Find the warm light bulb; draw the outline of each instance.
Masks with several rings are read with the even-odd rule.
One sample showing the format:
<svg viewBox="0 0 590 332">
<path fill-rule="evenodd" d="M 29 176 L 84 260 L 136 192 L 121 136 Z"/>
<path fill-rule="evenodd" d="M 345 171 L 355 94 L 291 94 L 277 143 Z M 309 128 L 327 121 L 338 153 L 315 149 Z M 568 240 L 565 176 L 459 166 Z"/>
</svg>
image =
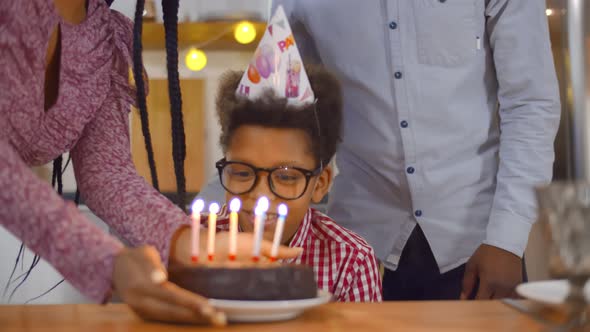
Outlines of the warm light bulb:
<svg viewBox="0 0 590 332">
<path fill-rule="evenodd" d="M 549 16 L 553 15 L 553 10 L 551 9 L 546 9 L 546 15 Z"/>
<path fill-rule="evenodd" d="M 256 37 L 256 30 L 253 24 L 247 21 L 242 21 L 236 25 L 234 32 L 234 37 L 239 43 L 244 44 L 248 44 L 252 42 Z"/>
<path fill-rule="evenodd" d="M 195 71 L 199 71 L 203 69 L 207 64 L 207 58 L 206 54 L 202 51 L 198 49 L 195 48 L 191 48 L 187 54 L 185 58 L 185 61 L 186 65 L 190 70 Z"/>
</svg>

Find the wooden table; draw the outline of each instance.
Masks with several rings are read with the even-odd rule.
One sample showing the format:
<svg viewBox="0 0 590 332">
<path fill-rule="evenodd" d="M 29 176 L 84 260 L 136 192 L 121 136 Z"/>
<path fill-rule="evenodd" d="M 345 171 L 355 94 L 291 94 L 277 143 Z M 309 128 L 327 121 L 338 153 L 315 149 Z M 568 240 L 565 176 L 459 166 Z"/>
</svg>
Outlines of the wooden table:
<svg viewBox="0 0 590 332">
<path fill-rule="evenodd" d="M 262 324 L 242 324 L 230 325 L 226 330 L 264 332 L 268 331 L 295 332 L 329 332 L 344 331 L 348 332 L 363 331 L 377 332 L 382 331 L 453 331 L 543 331 L 542 326 L 515 311 L 498 301 L 474 302 L 393 302 L 378 304 L 370 304 L 334 303 L 308 311 L 297 319 L 286 322 Z M 219 331 L 211 327 L 179 326 L 145 322 L 137 318 L 126 305 L 112 304 L 107 306 L 91 305 L 58 305 L 0 306 L 0 331 L 5 332 L 27 331 L 34 332 L 57 331 L 61 332 L 80 331 L 84 332 L 163 331 L 171 332 L 178 331 L 205 330 Z"/>
</svg>

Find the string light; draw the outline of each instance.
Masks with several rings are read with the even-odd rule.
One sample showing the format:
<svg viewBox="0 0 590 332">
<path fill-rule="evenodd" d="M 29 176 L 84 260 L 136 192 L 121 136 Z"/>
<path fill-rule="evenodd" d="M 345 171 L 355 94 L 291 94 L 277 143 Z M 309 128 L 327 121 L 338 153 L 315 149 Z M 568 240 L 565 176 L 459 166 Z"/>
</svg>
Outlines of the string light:
<svg viewBox="0 0 590 332">
<path fill-rule="evenodd" d="M 244 44 L 248 44 L 252 42 L 256 37 L 256 30 L 253 24 L 248 21 L 242 21 L 237 24 L 234 30 L 234 37 L 239 43 Z"/>
<path fill-rule="evenodd" d="M 188 68 L 193 71 L 201 71 L 207 64 L 207 55 L 200 49 L 220 39 L 229 32 L 233 30 L 234 32 L 234 37 L 237 42 L 243 44 L 248 44 L 254 41 L 256 38 L 257 33 L 254 24 L 248 21 L 242 21 L 225 29 L 215 36 L 201 43 L 194 45 L 187 53 L 185 59 L 185 63 Z"/>
<path fill-rule="evenodd" d="M 185 63 L 188 68 L 193 71 L 199 71 L 203 69 L 207 64 L 207 57 L 205 53 L 201 50 L 196 48 L 191 48 L 188 52 L 185 58 Z"/>
<path fill-rule="evenodd" d="M 553 15 L 553 10 L 551 9 L 546 9 L 546 15 L 549 16 Z"/>
</svg>

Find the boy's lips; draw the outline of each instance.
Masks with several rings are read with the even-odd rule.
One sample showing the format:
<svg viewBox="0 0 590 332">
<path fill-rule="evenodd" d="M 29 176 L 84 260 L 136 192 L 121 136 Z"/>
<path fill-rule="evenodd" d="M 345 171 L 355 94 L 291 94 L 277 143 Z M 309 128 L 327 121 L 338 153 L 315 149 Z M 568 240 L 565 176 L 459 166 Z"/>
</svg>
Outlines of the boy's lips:
<svg viewBox="0 0 590 332">
<path fill-rule="evenodd" d="M 277 222 L 277 214 L 273 213 L 268 213 L 270 214 L 266 214 L 266 217 L 264 222 L 264 226 L 267 227 L 273 225 Z M 247 221 L 252 224 L 253 227 L 255 224 L 255 214 L 251 211 L 242 210 L 244 214 L 245 213 L 247 217 Z"/>
</svg>

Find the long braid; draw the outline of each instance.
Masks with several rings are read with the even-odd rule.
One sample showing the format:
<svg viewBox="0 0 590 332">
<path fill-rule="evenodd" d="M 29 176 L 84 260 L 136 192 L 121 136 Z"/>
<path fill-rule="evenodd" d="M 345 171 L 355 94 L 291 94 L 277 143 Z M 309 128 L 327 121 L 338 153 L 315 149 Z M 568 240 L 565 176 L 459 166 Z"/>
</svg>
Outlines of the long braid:
<svg viewBox="0 0 590 332">
<path fill-rule="evenodd" d="M 59 157 L 53 160 L 52 178 L 51 183 L 52 183 L 52 187 L 55 187 L 57 179 L 58 174 L 61 169 L 61 160 L 57 160 L 61 158 L 61 156 L 59 156 Z"/>
<path fill-rule="evenodd" d="M 141 120 L 142 131 L 144 139 L 151 176 L 152 184 L 156 190 L 159 190 L 159 184 L 157 176 L 156 167 L 153 150 L 149 126 L 149 122 L 146 103 L 145 86 L 143 76 L 142 43 L 141 44 L 142 30 L 142 22 L 145 0 L 137 0 L 134 25 L 133 30 L 133 72 L 136 88 L 137 103 Z"/>
<path fill-rule="evenodd" d="M 163 0 L 162 3 L 164 18 L 167 63 L 168 83 L 172 129 L 173 157 L 177 188 L 177 198 L 176 203 L 182 210 L 186 212 L 186 187 L 184 169 L 184 163 L 186 156 L 185 134 L 184 129 L 182 109 L 182 102 L 179 77 L 178 68 L 178 54 L 177 29 L 179 0 Z"/>
<path fill-rule="evenodd" d="M 59 155 L 53 162 L 53 171 L 52 186 L 55 187 L 57 181 L 57 191 L 60 196 L 63 194 L 63 183 L 62 178 L 63 172 L 62 167 L 63 159 L 62 155 Z"/>
</svg>

